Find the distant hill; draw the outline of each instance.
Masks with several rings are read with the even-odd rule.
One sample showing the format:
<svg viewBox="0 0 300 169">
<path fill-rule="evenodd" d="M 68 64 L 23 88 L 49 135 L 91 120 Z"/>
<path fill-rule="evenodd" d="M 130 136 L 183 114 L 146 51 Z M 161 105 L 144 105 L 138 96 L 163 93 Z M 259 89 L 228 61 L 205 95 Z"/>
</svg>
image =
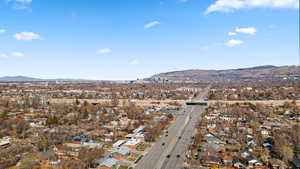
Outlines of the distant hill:
<svg viewBox="0 0 300 169">
<path fill-rule="evenodd" d="M 5 77 L 0 77 L 0 82 L 29 82 L 46 81 L 79 81 L 77 82 L 86 81 L 91 81 L 93 80 L 79 79 L 42 79 L 30 77 L 24 76 L 3 76 Z"/>
<path fill-rule="evenodd" d="M 255 67 L 234 69 L 222 70 L 205 70 L 197 69 L 177 71 L 163 73 L 157 74 L 143 80 L 157 82 L 167 81 L 172 82 L 227 82 L 242 81 L 265 80 L 296 79 L 300 80 L 300 66 L 284 66 L 278 67 L 270 65 L 263 66 L 259 66 Z M 5 76 L 0 78 L 0 82 L 26 82 L 49 81 L 54 81 L 79 82 L 108 82 L 115 83 L 119 81 L 94 80 L 80 79 L 42 79 L 24 76 Z M 127 83 L 131 81 L 120 81 L 123 83 Z"/>
<path fill-rule="evenodd" d="M 145 80 L 152 81 L 160 81 L 183 82 L 220 82 L 243 81 L 259 80 L 294 79 L 300 79 L 300 66 L 284 66 L 278 67 L 270 65 L 266 65 L 264 66 L 253 67 L 247 68 L 234 69 L 224 70 L 202 70 L 198 69 L 178 71 L 164 73 L 156 74 Z"/>
<path fill-rule="evenodd" d="M 0 82 L 6 83 L 15 82 L 19 83 L 34 82 L 62 82 L 79 83 L 84 83 L 95 82 L 112 83 L 128 83 L 132 81 L 130 80 L 97 80 L 81 79 L 63 78 L 50 79 L 46 79 L 36 78 L 25 76 L 3 76 L 5 77 L 0 77 Z"/>
<path fill-rule="evenodd" d="M 20 81 L 18 82 L 23 81 L 41 81 L 42 79 L 35 78 L 23 76 L 3 76 L 5 77 L 0 77 L 0 81 Z"/>
</svg>

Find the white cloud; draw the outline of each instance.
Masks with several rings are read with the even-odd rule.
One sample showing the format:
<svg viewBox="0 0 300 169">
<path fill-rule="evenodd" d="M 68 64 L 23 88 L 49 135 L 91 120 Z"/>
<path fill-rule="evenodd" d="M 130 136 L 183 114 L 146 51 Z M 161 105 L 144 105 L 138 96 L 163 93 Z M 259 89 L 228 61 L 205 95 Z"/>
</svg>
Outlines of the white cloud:
<svg viewBox="0 0 300 169">
<path fill-rule="evenodd" d="M 4 34 L 6 31 L 5 29 L 0 29 L 0 34 Z"/>
<path fill-rule="evenodd" d="M 24 53 L 15 51 L 16 52 L 6 53 L 1 52 L 3 53 L 0 52 L 0 58 L 4 58 L 15 57 L 22 57 L 26 55 Z"/>
<path fill-rule="evenodd" d="M 228 32 L 229 37 L 230 36 L 233 36 L 237 34 L 234 32 Z"/>
<path fill-rule="evenodd" d="M 208 7 L 206 11 L 206 14 L 213 12 L 219 11 L 226 12 L 231 12 L 238 9 L 245 8 L 291 8 L 298 9 L 299 7 L 299 0 L 217 0 L 216 2 Z"/>
<path fill-rule="evenodd" d="M 20 10 L 25 10 L 29 8 L 25 5 L 15 5 L 14 4 L 13 9 Z"/>
<path fill-rule="evenodd" d="M 139 61 L 135 59 L 136 60 L 133 60 L 129 63 L 132 65 L 137 65 L 141 63 Z"/>
<path fill-rule="evenodd" d="M 104 48 L 97 51 L 97 53 L 101 55 L 103 55 L 111 53 L 113 51 L 109 48 Z"/>
<path fill-rule="evenodd" d="M 237 46 L 243 44 L 244 42 L 240 40 L 236 40 L 232 39 L 233 40 L 229 40 L 229 41 L 225 43 L 226 46 L 231 47 Z"/>
<path fill-rule="evenodd" d="M 33 1 L 31 0 L 16 0 L 16 2 L 25 3 L 31 3 Z"/>
<path fill-rule="evenodd" d="M 0 53 L 0 58 L 8 58 L 8 55 L 5 53 Z"/>
<path fill-rule="evenodd" d="M 21 52 L 13 52 L 9 55 L 16 57 L 21 57 L 25 56 L 25 54 Z"/>
<path fill-rule="evenodd" d="M 148 23 L 144 25 L 144 28 L 145 30 L 153 27 L 160 24 L 160 22 L 158 21 L 154 21 L 149 23 Z"/>
<path fill-rule="evenodd" d="M 239 33 L 243 33 L 246 34 L 255 35 L 257 31 L 256 28 L 252 27 L 247 27 L 249 28 L 236 28 L 235 31 Z"/>
<path fill-rule="evenodd" d="M 32 0 L 6 0 L 7 3 L 11 3 L 12 4 L 12 8 L 18 10 L 27 10 L 31 11 L 30 7 L 29 9 L 29 4 L 33 3 L 32 2 Z"/>
<path fill-rule="evenodd" d="M 190 1 L 188 0 L 180 0 L 178 1 L 184 3 Z"/>
<path fill-rule="evenodd" d="M 38 34 L 31 32 L 20 32 L 22 33 L 18 33 L 12 36 L 16 39 L 19 40 L 29 41 L 34 40 L 42 40 L 42 37 Z"/>
</svg>

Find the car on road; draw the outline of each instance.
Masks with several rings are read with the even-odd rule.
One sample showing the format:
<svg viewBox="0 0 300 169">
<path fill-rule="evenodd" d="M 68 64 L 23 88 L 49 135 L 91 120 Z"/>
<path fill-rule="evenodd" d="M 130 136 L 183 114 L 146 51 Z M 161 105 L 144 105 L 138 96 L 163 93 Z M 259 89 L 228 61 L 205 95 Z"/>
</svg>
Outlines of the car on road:
<svg viewBox="0 0 300 169">
<path fill-rule="evenodd" d="M 176 157 L 179 158 L 180 158 L 180 154 L 177 154 Z"/>
<path fill-rule="evenodd" d="M 168 153 L 167 158 L 170 158 L 170 154 L 169 155 Z"/>
<path fill-rule="evenodd" d="M 168 134 L 166 134 L 165 137 L 168 137 Z"/>
<path fill-rule="evenodd" d="M 166 143 L 162 143 L 162 146 L 166 145 L 164 144 Z"/>
<path fill-rule="evenodd" d="M 179 140 L 180 139 L 183 137 L 179 136 Z"/>
</svg>

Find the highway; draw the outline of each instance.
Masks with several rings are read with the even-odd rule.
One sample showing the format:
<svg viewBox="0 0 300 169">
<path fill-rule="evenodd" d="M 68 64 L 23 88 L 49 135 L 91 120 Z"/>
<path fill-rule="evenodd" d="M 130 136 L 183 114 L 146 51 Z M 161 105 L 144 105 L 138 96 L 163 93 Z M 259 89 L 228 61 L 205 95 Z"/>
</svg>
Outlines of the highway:
<svg viewBox="0 0 300 169">
<path fill-rule="evenodd" d="M 166 150 L 170 150 L 173 148 L 177 141 L 179 135 L 179 131 L 182 131 L 187 123 L 188 123 L 189 119 L 188 113 L 181 113 L 183 114 L 178 114 L 175 122 L 171 124 L 168 130 L 167 129 L 168 133 L 163 135 L 154 145 L 150 148 L 146 154 L 138 163 L 134 168 L 139 169 L 155 169 L 159 162 L 166 158 L 167 154 L 166 155 Z M 191 107 L 186 107 L 186 112 L 190 112 Z"/>
<path fill-rule="evenodd" d="M 168 130 L 168 134 L 163 135 L 148 151 L 144 157 L 140 160 L 136 166 L 133 167 L 136 169 L 170 169 L 183 168 L 184 164 L 185 153 L 191 138 L 194 132 L 195 126 L 198 121 L 199 117 L 204 111 L 205 106 L 196 105 L 191 106 L 185 106 L 184 109 L 185 112 L 177 115 L 175 122 L 171 124 Z M 208 88 L 204 89 L 202 93 L 198 98 L 195 98 L 191 101 L 198 101 L 202 100 L 206 97 L 209 90 L 209 86 Z M 181 154 L 178 159 L 177 154 Z"/>
<path fill-rule="evenodd" d="M 185 155 L 188 149 L 188 146 L 191 140 L 192 135 L 193 137 L 195 127 L 199 119 L 199 117 L 205 110 L 205 108 L 206 107 L 197 105 L 198 106 L 194 106 L 194 110 L 191 113 L 191 119 L 188 124 L 185 128 L 181 136 L 181 139 L 178 139 L 178 141 L 176 145 L 170 153 L 170 157 L 165 159 L 161 168 L 162 169 L 181 169 L 184 167 L 184 163 Z"/>
</svg>

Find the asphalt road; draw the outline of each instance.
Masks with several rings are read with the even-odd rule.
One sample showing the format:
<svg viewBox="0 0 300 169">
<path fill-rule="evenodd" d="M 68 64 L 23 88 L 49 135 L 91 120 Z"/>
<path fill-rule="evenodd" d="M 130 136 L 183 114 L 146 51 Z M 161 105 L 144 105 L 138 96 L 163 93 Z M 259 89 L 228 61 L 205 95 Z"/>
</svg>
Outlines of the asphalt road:
<svg viewBox="0 0 300 169">
<path fill-rule="evenodd" d="M 204 106 L 197 105 L 195 106 L 185 106 L 185 112 L 178 115 L 176 121 L 172 123 L 168 130 L 168 136 L 164 135 L 153 145 L 142 159 L 138 163 L 134 168 L 137 169 L 172 169 L 181 168 L 184 164 L 185 153 L 191 138 L 194 132 L 195 126 L 198 121 L 199 117 L 204 111 Z M 193 99 L 198 101 L 202 100 L 206 97 L 209 90 L 209 86 L 208 88 L 204 89 L 201 95 L 197 98 Z M 177 154 L 181 154 L 178 159 Z M 166 145 L 161 145 L 164 143 Z M 170 157 L 166 156 L 170 155 Z"/>
<path fill-rule="evenodd" d="M 187 112 L 185 113 L 178 114 L 178 115 L 175 122 L 171 124 L 168 130 L 168 136 L 167 137 L 165 133 L 155 144 L 151 147 L 146 154 L 138 163 L 134 168 L 137 169 L 156 169 L 159 162 L 163 162 L 166 157 L 168 150 L 170 151 L 174 147 L 177 142 L 178 137 L 180 134 L 179 132 L 183 130 L 185 126 L 183 125 L 188 123 L 189 119 L 189 114 L 191 107 L 187 107 L 185 111 Z M 166 145 L 161 145 L 164 143 Z"/>
<path fill-rule="evenodd" d="M 204 106 L 194 106 L 194 110 L 191 113 L 191 119 L 188 124 L 185 128 L 183 132 L 182 131 L 181 139 L 178 139 L 178 141 L 176 145 L 173 149 L 170 154 L 170 157 L 165 159 L 161 168 L 162 169 L 182 169 L 184 166 L 184 161 L 186 153 L 188 149 L 188 146 L 190 142 L 192 137 L 194 134 L 194 130 L 197 123 L 200 115 L 204 112 L 205 108 Z"/>
</svg>

